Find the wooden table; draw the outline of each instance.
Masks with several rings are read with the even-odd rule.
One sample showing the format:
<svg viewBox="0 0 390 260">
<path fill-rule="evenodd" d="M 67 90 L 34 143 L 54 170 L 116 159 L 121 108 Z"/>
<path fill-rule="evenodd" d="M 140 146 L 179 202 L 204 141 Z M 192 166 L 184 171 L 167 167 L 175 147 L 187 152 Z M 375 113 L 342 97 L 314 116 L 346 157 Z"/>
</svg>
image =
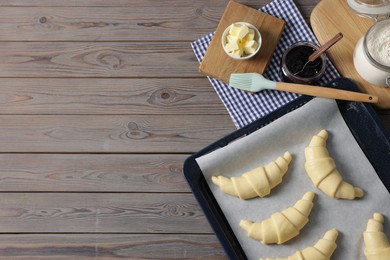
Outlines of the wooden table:
<svg viewBox="0 0 390 260">
<path fill-rule="evenodd" d="M 5 0 L 0 2 L 0 231 L 0 259 L 150 259 L 195 258 L 226 259 L 224 252 L 182 176 L 182 166 L 185 158 L 212 142 L 235 130 L 229 115 L 206 78 L 198 72 L 198 63 L 190 46 L 190 42 L 214 30 L 228 1 L 218 0 L 147 1 L 115 0 L 52 1 L 48 0 Z M 296 0 L 298 7 L 307 19 L 317 1 Z M 269 2 L 268 0 L 244 0 L 239 2 L 258 8 Z M 390 115 L 380 110 L 382 121 L 390 130 Z"/>
</svg>

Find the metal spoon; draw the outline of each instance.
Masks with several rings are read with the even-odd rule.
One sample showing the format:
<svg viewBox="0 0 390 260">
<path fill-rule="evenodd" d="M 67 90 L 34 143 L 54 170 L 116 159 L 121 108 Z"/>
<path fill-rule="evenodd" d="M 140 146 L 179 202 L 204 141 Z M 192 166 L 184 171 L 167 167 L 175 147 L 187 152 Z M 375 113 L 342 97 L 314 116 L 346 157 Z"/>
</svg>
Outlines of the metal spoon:
<svg viewBox="0 0 390 260">
<path fill-rule="evenodd" d="M 300 73 L 305 69 L 308 64 L 308 63 L 312 62 L 318 58 L 318 57 L 332 46 L 337 42 L 343 37 L 343 34 L 341 33 L 336 34 L 334 37 L 319 48 L 309 56 L 308 60 L 304 65 L 302 69 L 297 72 L 293 74 L 294 76 Z"/>
</svg>

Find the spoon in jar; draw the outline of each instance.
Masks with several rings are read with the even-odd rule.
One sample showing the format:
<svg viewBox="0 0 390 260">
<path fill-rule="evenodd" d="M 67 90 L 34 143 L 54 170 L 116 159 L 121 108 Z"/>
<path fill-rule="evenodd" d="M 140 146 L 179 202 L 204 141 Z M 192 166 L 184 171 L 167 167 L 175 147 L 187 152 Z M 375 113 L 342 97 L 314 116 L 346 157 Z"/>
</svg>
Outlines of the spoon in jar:
<svg viewBox="0 0 390 260">
<path fill-rule="evenodd" d="M 303 71 L 309 63 L 314 61 L 315 60 L 322 54 L 337 42 L 343 37 L 343 33 L 339 33 L 336 35 L 331 39 L 319 48 L 308 57 L 308 61 L 304 64 L 303 68 L 297 72 L 296 72 L 292 75 L 297 75 Z"/>
</svg>

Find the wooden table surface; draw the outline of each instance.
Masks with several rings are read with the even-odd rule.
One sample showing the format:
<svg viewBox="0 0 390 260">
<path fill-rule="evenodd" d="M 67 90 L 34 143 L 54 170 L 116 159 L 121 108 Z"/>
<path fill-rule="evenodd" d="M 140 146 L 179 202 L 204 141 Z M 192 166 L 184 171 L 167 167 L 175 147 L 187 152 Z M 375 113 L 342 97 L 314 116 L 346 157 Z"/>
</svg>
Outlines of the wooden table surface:
<svg viewBox="0 0 390 260">
<path fill-rule="evenodd" d="M 2 0 L 0 4 L 0 253 L 0 259 L 150 259 L 196 258 L 227 259 L 224 252 L 191 192 L 182 174 L 183 161 L 191 154 L 235 130 L 232 120 L 207 79 L 198 72 L 198 63 L 190 46 L 190 42 L 214 30 L 227 4 L 227 0 L 109 0 L 58 1 L 54 0 Z M 318 1 L 296 0 L 297 5 L 307 20 L 312 9 Z M 239 2 L 257 8 L 267 4 L 269 0 L 244 0 Z M 390 113 L 379 111 L 386 126 L 390 130 Z"/>
</svg>

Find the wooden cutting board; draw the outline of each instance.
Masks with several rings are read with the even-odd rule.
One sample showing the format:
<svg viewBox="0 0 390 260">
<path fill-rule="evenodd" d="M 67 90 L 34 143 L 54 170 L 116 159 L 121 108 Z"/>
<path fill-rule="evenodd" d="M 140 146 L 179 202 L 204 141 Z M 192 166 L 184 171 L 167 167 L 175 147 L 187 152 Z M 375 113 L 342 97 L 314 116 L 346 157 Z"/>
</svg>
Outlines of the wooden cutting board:
<svg viewBox="0 0 390 260">
<path fill-rule="evenodd" d="M 244 5 L 231 1 L 230 1 L 226 8 L 204 57 L 199 67 L 199 71 L 204 74 L 222 81 L 228 83 L 231 73 L 235 73 L 254 72 L 263 73 L 268 65 L 273 53 L 280 38 L 285 25 L 285 21 Z M 238 61 L 231 58 L 224 52 L 221 41 L 222 35 L 225 29 L 234 22 L 247 22 L 258 28 L 262 36 L 262 44 L 258 53 L 252 58 L 248 60 Z"/>
<path fill-rule="evenodd" d="M 355 69 L 353 62 L 353 54 L 356 43 L 374 23 L 369 19 L 358 16 L 348 5 L 347 0 L 322 0 L 313 10 L 311 14 L 310 21 L 313 30 L 318 40 L 322 45 L 340 31 L 345 37 L 327 51 L 327 55 L 341 74 L 345 77 L 353 79 L 358 85 L 363 92 L 379 96 L 379 102 L 375 106 L 381 109 L 390 109 L 390 88 L 380 87 L 369 83 L 362 79 Z"/>
</svg>

